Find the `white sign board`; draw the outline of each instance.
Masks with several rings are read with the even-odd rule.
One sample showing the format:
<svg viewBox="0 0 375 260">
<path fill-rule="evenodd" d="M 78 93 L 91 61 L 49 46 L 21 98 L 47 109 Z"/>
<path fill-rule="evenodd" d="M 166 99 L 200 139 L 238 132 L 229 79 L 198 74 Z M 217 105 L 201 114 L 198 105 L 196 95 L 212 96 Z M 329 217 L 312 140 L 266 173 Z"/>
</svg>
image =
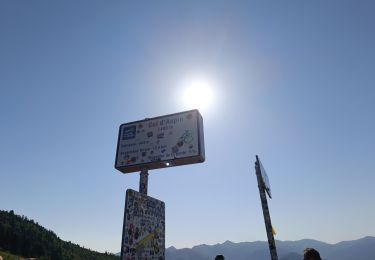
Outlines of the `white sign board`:
<svg viewBox="0 0 375 260">
<path fill-rule="evenodd" d="M 120 126 L 118 140 L 115 168 L 124 173 L 139 171 L 143 169 L 154 169 L 189 164 L 202 162 L 205 160 L 203 130 L 203 120 L 198 110 L 191 110 L 189 111 L 123 124 Z"/>
</svg>

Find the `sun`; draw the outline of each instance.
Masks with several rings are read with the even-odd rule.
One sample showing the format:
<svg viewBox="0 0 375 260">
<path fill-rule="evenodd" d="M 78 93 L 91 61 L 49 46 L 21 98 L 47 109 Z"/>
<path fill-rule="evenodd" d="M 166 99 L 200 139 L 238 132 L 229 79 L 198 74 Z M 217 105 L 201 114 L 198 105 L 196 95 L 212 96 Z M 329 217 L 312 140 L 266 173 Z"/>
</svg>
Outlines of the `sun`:
<svg viewBox="0 0 375 260">
<path fill-rule="evenodd" d="M 188 108 L 202 110 L 207 110 L 212 104 L 214 97 L 213 89 L 213 85 L 211 81 L 207 79 L 200 78 L 196 78 L 188 81 L 184 84 L 183 101 Z"/>
</svg>

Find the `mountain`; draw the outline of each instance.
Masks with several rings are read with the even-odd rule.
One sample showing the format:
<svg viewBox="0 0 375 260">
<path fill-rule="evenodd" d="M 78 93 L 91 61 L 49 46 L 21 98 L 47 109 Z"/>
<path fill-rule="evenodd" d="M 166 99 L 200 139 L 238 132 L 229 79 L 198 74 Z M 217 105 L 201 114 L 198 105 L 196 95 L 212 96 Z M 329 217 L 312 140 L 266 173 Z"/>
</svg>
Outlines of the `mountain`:
<svg viewBox="0 0 375 260">
<path fill-rule="evenodd" d="M 54 232 L 46 229 L 37 223 L 22 216 L 17 215 L 12 211 L 9 212 L 0 210 L 0 256 L 7 257 L 3 259 L 17 259 L 16 256 L 31 257 L 35 257 L 41 260 L 46 259 L 79 259 L 102 260 L 112 260 L 119 259 L 119 256 L 106 253 L 100 253 L 83 248 L 75 244 L 61 240 Z M 375 260 L 375 237 L 368 236 L 357 240 L 340 242 L 335 244 L 330 244 L 322 242 L 316 240 L 306 239 L 295 241 L 276 241 L 278 255 L 280 260 L 298 260 L 302 259 L 303 248 L 310 247 L 316 248 L 320 252 L 323 259 L 328 260 Z M 226 259 L 241 260 L 249 259 L 260 260 L 269 260 L 270 256 L 267 242 L 262 241 L 233 243 L 229 240 L 221 244 L 211 245 L 200 245 L 189 248 L 177 249 L 173 247 L 166 248 L 166 260 L 212 260 L 217 254 L 223 254 Z"/>
<path fill-rule="evenodd" d="M 375 260 L 375 237 L 365 237 L 360 239 L 352 241 L 346 241 L 334 244 L 330 244 L 322 242 L 316 240 L 306 239 L 295 241 L 276 241 L 278 255 L 280 260 L 299 260 L 303 258 L 303 250 L 307 247 L 313 247 L 319 251 L 323 259 L 328 260 Z M 166 249 L 166 260 L 186 260 L 190 259 L 199 260 L 212 260 L 217 254 L 223 254 L 226 259 L 243 260 L 247 259 L 262 260 L 269 260 L 270 256 L 267 242 L 245 242 L 235 243 L 228 241 L 221 244 L 211 245 L 201 245 L 195 246 L 191 249 L 187 248 L 179 249 L 172 247 Z"/>
<path fill-rule="evenodd" d="M 53 232 L 46 229 L 32 220 L 27 219 L 26 217 L 17 215 L 12 211 L 0 211 L 0 256 L 4 256 L 6 260 L 10 254 L 30 258 L 37 258 L 41 260 L 46 259 L 52 259 L 56 260 L 63 259 L 112 260 L 117 260 L 120 258 L 112 254 L 96 252 L 79 246 L 70 242 L 66 242 L 62 240 Z"/>
</svg>

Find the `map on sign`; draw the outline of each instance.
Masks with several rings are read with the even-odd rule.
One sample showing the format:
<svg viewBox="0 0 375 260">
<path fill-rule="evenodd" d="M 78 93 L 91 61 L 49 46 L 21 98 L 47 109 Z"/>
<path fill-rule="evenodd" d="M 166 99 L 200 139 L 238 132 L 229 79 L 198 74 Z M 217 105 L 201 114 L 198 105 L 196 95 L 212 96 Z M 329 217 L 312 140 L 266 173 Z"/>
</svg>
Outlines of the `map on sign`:
<svg viewBox="0 0 375 260">
<path fill-rule="evenodd" d="M 164 202 L 140 193 L 134 190 L 128 189 L 126 195 L 125 211 L 121 252 L 121 260 L 134 259 L 134 260 L 153 259 L 165 259 L 165 206 Z"/>
<path fill-rule="evenodd" d="M 204 161 L 203 120 L 198 110 L 193 110 L 184 112 L 128 123 L 120 125 L 115 168 L 124 173 L 139 171 L 143 169 L 152 169 L 202 162 Z"/>
</svg>

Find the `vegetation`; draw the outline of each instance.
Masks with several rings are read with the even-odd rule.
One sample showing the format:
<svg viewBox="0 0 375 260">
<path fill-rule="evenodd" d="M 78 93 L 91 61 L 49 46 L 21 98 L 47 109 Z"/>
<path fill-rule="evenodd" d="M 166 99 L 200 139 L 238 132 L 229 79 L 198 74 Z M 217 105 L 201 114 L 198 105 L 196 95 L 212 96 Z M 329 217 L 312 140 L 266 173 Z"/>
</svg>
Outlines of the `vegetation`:
<svg viewBox="0 0 375 260">
<path fill-rule="evenodd" d="M 8 252 L 7 252 L 0 250 L 0 256 L 1 256 L 3 260 L 18 260 L 22 257 L 14 255 Z"/>
<path fill-rule="evenodd" d="M 63 259 L 79 259 L 102 260 L 118 260 L 120 257 L 107 253 L 100 253 L 83 248 L 76 244 L 70 242 L 66 242 L 62 240 L 52 231 L 46 229 L 32 220 L 27 219 L 27 217 L 15 215 L 12 210 L 9 212 L 0 210 L 0 252 L 4 259 L 16 259 L 14 255 L 22 256 L 27 258 L 50 259 L 56 260 Z"/>
</svg>

